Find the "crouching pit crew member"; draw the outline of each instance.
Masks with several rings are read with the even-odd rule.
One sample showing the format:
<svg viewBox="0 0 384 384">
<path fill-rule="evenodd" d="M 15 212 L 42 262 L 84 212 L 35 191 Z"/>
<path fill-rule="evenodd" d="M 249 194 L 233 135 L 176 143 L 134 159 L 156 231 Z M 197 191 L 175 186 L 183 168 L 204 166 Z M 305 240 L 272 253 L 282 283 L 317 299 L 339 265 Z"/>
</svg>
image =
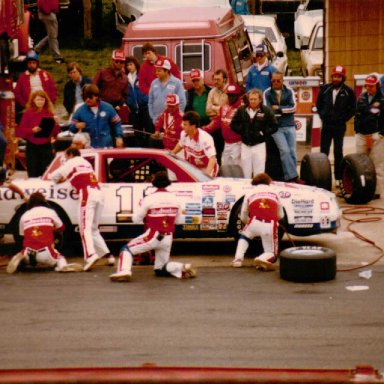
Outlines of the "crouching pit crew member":
<svg viewBox="0 0 384 384">
<path fill-rule="evenodd" d="M 264 252 L 254 259 L 256 268 L 267 271 L 276 269 L 273 263 L 277 260 L 278 250 L 278 221 L 285 215 L 277 193 L 274 192 L 270 185 L 273 180 L 265 173 L 260 173 L 253 178 L 251 184 L 256 186 L 245 195 L 240 216 L 241 221 L 246 224 L 240 234 L 237 246 L 235 257 L 232 263 L 232 267 L 241 267 L 244 259 L 244 256 L 249 246 L 249 242 L 260 235 Z"/>
<path fill-rule="evenodd" d="M 79 229 L 83 247 L 85 263 L 84 271 L 90 270 L 91 268 L 100 258 L 105 257 L 109 265 L 114 265 L 116 259 L 111 254 L 98 228 L 100 218 L 104 204 L 103 194 L 101 190 L 96 176 L 91 165 L 88 161 L 81 157 L 80 151 L 76 148 L 69 147 L 65 152 L 66 162 L 51 174 L 50 178 L 57 183 L 60 183 L 68 180 L 72 186 L 79 194 Z"/>
<path fill-rule="evenodd" d="M 16 272 L 21 262 L 31 266 L 42 266 L 55 267 L 55 271 L 60 272 L 79 272 L 83 270 L 82 266 L 77 263 L 68 264 L 64 256 L 57 251 L 54 247 L 54 235 L 55 231 L 60 232 L 64 230 L 64 225 L 55 211 L 47 206 L 46 200 L 43 194 L 39 192 L 32 193 L 27 203 L 27 211 L 21 216 L 19 224 L 19 234 L 24 237 L 23 244 L 23 249 L 12 258 L 7 267 L 6 271 L 11 274 Z"/>
<path fill-rule="evenodd" d="M 196 276 L 196 271 L 191 264 L 187 264 L 169 261 L 175 228 L 180 216 L 180 206 L 175 195 L 166 189 L 171 183 L 165 171 L 160 171 L 155 174 L 152 184 L 157 189 L 151 194 L 142 199 L 138 210 L 133 216 L 133 223 L 145 223 L 146 231 L 141 235 L 129 242 L 121 249 L 118 264 L 117 273 L 110 275 L 111 281 L 120 282 L 129 281 L 132 275 L 132 263 L 134 255 L 154 250 L 155 254 L 154 271 L 157 276 L 173 276 L 180 279 L 185 278 L 192 278 Z"/>
</svg>

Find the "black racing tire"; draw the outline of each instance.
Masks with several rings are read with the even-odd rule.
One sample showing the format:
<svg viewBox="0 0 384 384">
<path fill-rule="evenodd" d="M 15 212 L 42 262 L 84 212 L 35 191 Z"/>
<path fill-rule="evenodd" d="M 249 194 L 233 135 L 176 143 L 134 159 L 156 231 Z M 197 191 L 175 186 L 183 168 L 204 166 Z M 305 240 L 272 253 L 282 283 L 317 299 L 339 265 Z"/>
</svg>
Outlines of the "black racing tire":
<svg viewBox="0 0 384 384">
<path fill-rule="evenodd" d="M 305 181 L 305 185 L 312 185 L 318 187 L 323 188 L 329 191 L 333 190 L 332 189 L 332 175 L 330 162 L 327 156 L 323 153 L 307 153 L 302 159 L 301 163 L 300 172 L 300 178 Z"/>
<path fill-rule="evenodd" d="M 355 153 L 353 154 L 349 154 L 344 157 L 341 164 L 342 174 L 342 181 L 341 192 L 346 202 L 350 204 L 364 204 L 372 200 L 374 196 L 376 187 L 376 173 L 374 164 L 367 154 L 359 153 Z"/>
<path fill-rule="evenodd" d="M 334 279 L 336 275 L 336 255 L 334 251 L 328 248 L 316 246 L 301 246 L 284 249 L 280 254 L 280 277 L 285 280 L 304 283 L 326 281 Z"/>
<path fill-rule="evenodd" d="M 243 170 L 242 170 L 241 166 L 237 165 L 222 165 L 220 168 L 220 176 L 225 177 L 244 178 Z"/>
<path fill-rule="evenodd" d="M 244 226 L 240 219 L 241 207 L 242 207 L 243 199 L 242 197 L 240 200 L 236 202 L 232 209 L 228 225 L 228 231 L 231 237 L 233 237 L 236 241 L 239 237 L 239 232 L 243 227 Z"/>
</svg>

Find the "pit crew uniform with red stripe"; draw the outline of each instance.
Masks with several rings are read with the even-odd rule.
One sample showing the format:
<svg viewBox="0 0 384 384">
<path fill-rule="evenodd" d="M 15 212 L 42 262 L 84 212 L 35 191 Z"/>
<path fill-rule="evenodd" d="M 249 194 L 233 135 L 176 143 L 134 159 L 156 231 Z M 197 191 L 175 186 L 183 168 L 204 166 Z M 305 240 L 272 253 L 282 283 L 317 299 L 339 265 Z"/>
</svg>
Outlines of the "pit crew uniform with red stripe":
<svg viewBox="0 0 384 384">
<path fill-rule="evenodd" d="M 247 223 L 240 234 L 235 256 L 235 260 L 243 260 L 246 252 L 249 246 L 249 241 L 258 236 L 261 237 L 264 253 L 259 256 L 264 256 L 273 260 L 278 254 L 278 220 L 284 216 L 283 209 L 278 196 L 270 186 L 262 184 L 253 187 L 252 191 L 248 192 L 244 198 L 240 217 L 242 222 Z"/>
<path fill-rule="evenodd" d="M 72 186 L 79 194 L 80 205 L 79 216 L 79 225 L 84 254 L 85 261 L 92 255 L 97 254 L 100 258 L 110 253 L 110 252 L 98 228 L 100 217 L 103 209 L 104 203 L 103 195 L 98 182 L 96 176 L 90 163 L 80 156 L 76 156 L 67 160 L 64 164 L 51 174 L 51 179 L 58 180 L 65 178 L 70 182 Z"/>
<path fill-rule="evenodd" d="M 158 132 L 164 131 L 163 144 L 165 149 L 172 150 L 179 141 L 182 130 L 182 113 L 178 110 L 172 112 L 168 109 L 164 109 L 166 110 L 160 115 L 155 124 L 155 131 Z"/>
<path fill-rule="evenodd" d="M 201 128 L 210 134 L 220 129 L 224 140 L 224 149 L 222 153 L 221 161 L 221 165 L 237 165 L 241 167 L 241 136 L 235 132 L 230 128 L 230 124 L 235 113 L 242 103 L 240 97 L 233 105 L 226 104 L 220 108 L 218 115 L 207 125 Z"/>
<path fill-rule="evenodd" d="M 216 151 L 213 138 L 210 134 L 199 128 L 198 128 L 195 136 L 191 139 L 184 130 L 181 133 L 179 144 L 184 150 L 184 155 L 186 160 L 190 163 L 201 169 L 205 169 L 207 167 L 209 160 L 212 156 L 216 156 Z M 217 162 L 213 169 L 211 176 L 216 178 L 218 171 L 218 166 Z"/>
<path fill-rule="evenodd" d="M 47 266 L 56 266 L 56 271 L 62 270 L 67 264 L 66 258 L 54 248 L 54 231 L 64 231 L 64 224 L 54 210 L 43 206 L 37 206 L 25 212 L 21 217 L 19 224 L 19 232 L 21 236 L 24 236 L 22 253 L 23 260 L 33 266 L 39 264 Z"/>
<path fill-rule="evenodd" d="M 126 244 L 121 250 L 118 264 L 117 273 L 126 272 L 131 273 L 133 256 L 137 254 L 154 250 L 155 254 L 154 270 L 156 275 L 161 276 L 173 275 L 178 278 L 182 278 L 184 265 L 182 262 L 169 262 L 171 248 L 173 240 L 173 234 L 175 230 L 175 224 L 180 221 L 180 206 L 175 195 L 164 188 L 158 188 L 155 192 L 141 200 L 139 208 L 133 216 L 133 222 L 137 224 L 145 222 L 146 232 Z"/>
</svg>

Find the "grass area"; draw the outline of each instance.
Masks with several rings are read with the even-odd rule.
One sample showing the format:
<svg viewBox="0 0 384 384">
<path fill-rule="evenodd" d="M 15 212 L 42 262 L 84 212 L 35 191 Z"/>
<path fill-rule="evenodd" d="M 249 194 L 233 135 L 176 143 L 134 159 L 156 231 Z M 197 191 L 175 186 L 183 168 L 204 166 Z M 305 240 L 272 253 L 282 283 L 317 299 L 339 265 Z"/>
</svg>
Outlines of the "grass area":
<svg viewBox="0 0 384 384">
<path fill-rule="evenodd" d="M 302 76 L 301 65 L 300 51 L 292 49 L 289 49 L 287 53 L 289 69 L 291 70 L 291 76 Z"/>
</svg>

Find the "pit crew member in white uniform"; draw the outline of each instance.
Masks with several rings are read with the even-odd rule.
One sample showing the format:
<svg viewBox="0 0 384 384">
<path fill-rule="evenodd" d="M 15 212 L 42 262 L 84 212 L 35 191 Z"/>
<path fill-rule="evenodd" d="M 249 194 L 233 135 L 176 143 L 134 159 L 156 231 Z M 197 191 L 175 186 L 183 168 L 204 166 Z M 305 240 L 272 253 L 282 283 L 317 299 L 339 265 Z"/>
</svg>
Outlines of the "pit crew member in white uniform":
<svg viewBox="0 0 384 384">
<path fill-rule="evenodd" d="M 216 156 L 216 151 L 213 139 L 211 135 L 198 127 L 200 117 L 198 113 L 194 111 L 187 111 L 182 118 L 182 125 L 183 129 L 179 141 L 171 152 L 175 155 L 183 149 L 184 149 L 185 159 L 190 163 L 194 165 L 198 168 L 203 169 L 206 174 L 212 177 L 216 177 L 219 169 Z"/>
<path fill-rule="evenodd" d="M 244 256 L 249 246 L 249 242 L 260 235 L 264 252 L 254 259 L 256 268 L 267 271 L 276 269 L 273 263 L 277 260 L 278 252 L 278 221 L 285 215 L 278 195 L 270 186 L 272 179 L 265 173 L 260 173 L 253 178 L 251 183 L 255 186 L 245 195 L 241 211 L 240 219 L 246 225 L 241 232 L 238 242 L 235 257 L 232 263 L 232 267 L 241 267 L 244 259 Z"/>
<path fill-rule="evenodd" d="M 79 228 L 83 247 L 85 264 L 84 271 L 89 270 L 100 258 L 105 257 L 109 265 L 114 265 L 115 261 L 114 257 L 110 252 L 98 228 L 100 218 L 104 204 L 103 195 L 96 176 L 91 165 L 88 161 L 81 157 L 80 151 L 76 148 L 69 147 L 65 152 L 66 162 L 62 165 L 50 175 L 51 179 L 58 183 L 68 180 L 72 186 L 79 194 L 80 207 L 79 208 Z"/>
<path fill-rule="evenodd" d="M 24 237 L 23 244 L 23 249 L 12 258 L 8 264 L 6 271 L 11 274 L 17 271 L 17 269 L 21 262 L 34 266 L 38 265 L 43 266 L 55 267 L 55 271 L 60 272 L 79 272 L 83 270 L 82 265 L 75 263 L 68 264 L 64 256 L 57 251 L 54 247 L 54 235 L 55 231 L 60 232 L 64 230 L 64 224 L 55 211 L 47 206 L 46 200 L 43 194 L 39 192 L 32 193 L 27 203 L 27 211 L 21 216 L 19 224 L 19 234 Z"/>
<path fill-rule="evenodd" d="M 133 256 L 142 253 L 154 250 L 155 254 L 154 271 L 157 276 L 173 276 L 177 278 L 192 278 L 196 276 L 196 271 L 191 264 L 187 264 L 169 261 L 175 225 L 180 219 L 180 206 L 175 195 L 166 189 L 171 183 L 167 175 L 166 171 L 160 171 L 155 174 L 152 183 L 156 190 L 142 199 L 138 209 L 133 216 L 133 222 L 138 224 L 144 222 L 146 231 L 141 235 L 127 243 L 120 251 L 117 272 L 109 276 L 111 281 L 118 282 L 129 281 L 132 275 L 132 264 Z"/>
</svg>

